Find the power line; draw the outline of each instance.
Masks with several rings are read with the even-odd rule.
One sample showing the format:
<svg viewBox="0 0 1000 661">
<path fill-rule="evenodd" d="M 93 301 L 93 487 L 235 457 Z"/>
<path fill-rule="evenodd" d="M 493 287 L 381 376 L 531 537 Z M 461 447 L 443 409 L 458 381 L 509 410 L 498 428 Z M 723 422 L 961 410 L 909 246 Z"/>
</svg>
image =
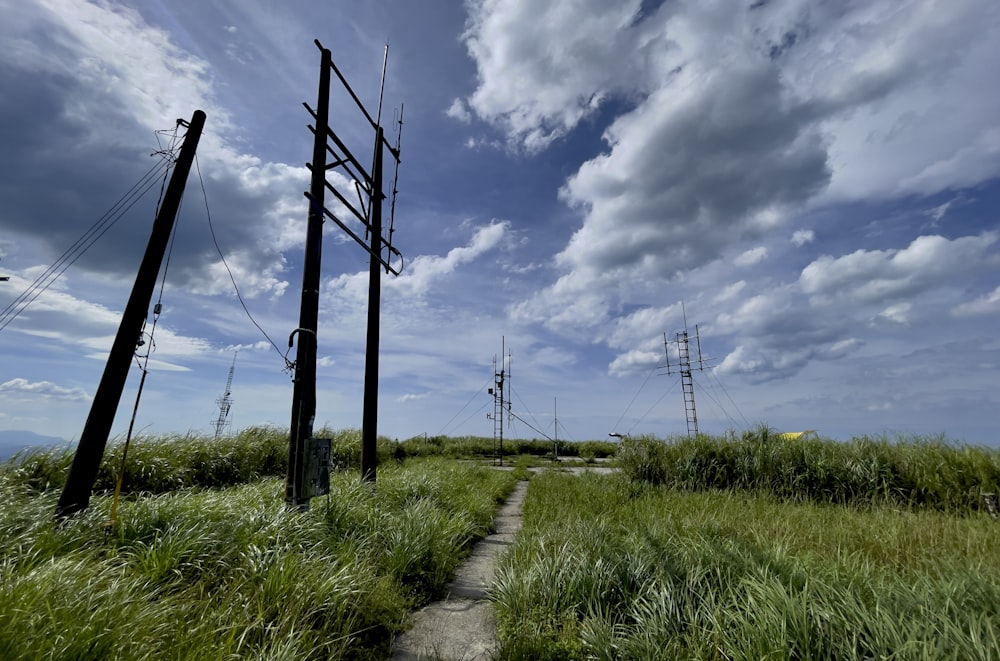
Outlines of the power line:
<svg viewBox="0 0 1000 661">
<path fill-rule="evenodd" d="M 164 183 L 168 174 L 172 160 L 172 152 L 155 152 L 164 158 L 146 171 L 133 186 L 78 239 L 60 255 L 58 259 L 41 274 L 19 295 L 0 312 L 0 330 L 4 329 L 44 292 L 98 240 L 126 214 L 156 183 L 158 176 L 162 171 Z"/>
<path fill-rule="evenodd" d="M 197 156 L 195 156 L 195 164 L 202 190 L 208 220 L 208 224 L 214 245 L 229 276 L 233 286 L 236 295 L 247 316 L 254 325 L 263 335 L 283 360 L 287 369 L 293 368 L 293 364 L 287 357 L 287 352 L 283 354 L 276 344 L 256 320 L 250 312 L 242 297 L 234 276 L 225 258 L 222 250 L 219 244 L 212 220 L 206 190 L 200 169 L 200 165 Z"/>
<path fill-rule="evenodd" d="M 659 366 L 654 365 L 639 388 L 633 396 L 628 405 L 614 425 L 612 429 L 617 429 L 619 425 L 634 403 L 641 392 L 648 382 L 650 378 Z"/>
<path fill-rule="evenodd" d="M 540 434 L 549 441 L 554 440 L 544 432 L 530 424 L 530 423 L 511 411 L 510 414 L 512 417 L 522 422 L 528 427 L 534 431 Z"/>
<path fill-rule="evenodd" d="M 628 430 L 627 433 L 631 434 L 635 427 L 643 421 L 655 407 L 659 405 L 680 381 L 674 381 L 670 388 L 667 389 L 649 408 Z"/>
<path fill-rule="evenodd" d="M 736 410 L 741 417 L 748 428 L 752 425 L 751 424 L 742 412 L 724 385 L 715 373 L 715 370 L 710 370 L 709 373 L 711 377 L 715 379 L 717 383 L 721 388 L 726 396 L 733 405 Z"/>
<path fill-rule="evenodd" d="M 540 427 L 542 426 L 537 419 L 523 401 L 520 397 L 517 391 L 513 391 L 512 383 L 510 389 L 514 397 L 516 397 L 523 408 L 528 414 L 536 425 Z"/>
<path fill-rule="evenodd" d="M 445 431 L 451 424 L 472 402 L 483 390 L 490 383 L 490 379 L 487 379 L 481 387 L 476 391 L 473 394 L 463 407 L 455 414 L 452 417 L 442 428 L 438 433 L 438 435 L 443 435 Z"/>
</svg>

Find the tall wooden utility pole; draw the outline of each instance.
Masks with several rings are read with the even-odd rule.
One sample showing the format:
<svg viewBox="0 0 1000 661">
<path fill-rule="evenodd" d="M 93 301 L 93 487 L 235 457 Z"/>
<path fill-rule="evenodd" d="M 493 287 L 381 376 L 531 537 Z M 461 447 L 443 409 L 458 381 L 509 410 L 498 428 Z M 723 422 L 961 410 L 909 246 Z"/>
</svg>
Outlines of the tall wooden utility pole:
<svg viewBox="0 0 1000 661">
<path fill-rule="evenodd" d="M 289 449 L 286 479 L 286 504 L 294 509 L 308 507 L 309 497 L 303 493 L 305 441 L 312 436 L 316 405 L 316 364 L 322 234 L 326 180 L 326 164 L 330 82 L 332 55 L 328 49 L 321 48 L 321 66 L 317 105 L 314 115 L 316 123 L 312 158 L 308 221 L 305 249 L 299 325 L 290 338 L 297 336 L 297 349 L 293 378 L 293 398 L 291 415 Z"/>
<path fill-rule="evenodd" d="M 383 130 L 381 126 L 376 127 L 376 146 L 372 171 L 372 183 L 373 187 L 370 204 L 370 262 L 366 349 L 361 455 L 361 475 L 364 482 L 376 481 L 377 457 L 378 374 L 380 331 L 380 284 L 382 265 L 379 257 L 382 244 L 382 201 L 384 197 L 382 187 L 383 158 L 382 153 Z"/>
<path fill-rule="evenodd" d="M 129 369 L 149 306 L 180 202 L 205 122 L 206 114 L 196 109 L 189 123 L 178 120 L 179 124 L 186 125 L 188 129 L 158 214 L 154 222 L 150 238 L 127 303 L 88 417 L 81 435 L 67 479 L 56 509 L 56 519 L 65 519 L 87 508 L 117 409 L 127 378 Z"/>
<path fill-rule="evenodd" d="M 376 435 L 380 284 L 380 267 L 397 276 L 403 265 L 393 266 L 389 260 L 402 255 L 392 244 L 392 212 L 390 216 L 388 240 L 382 235 L 383 169 L 383 149 L 388 148 L 395 161 L 397 175 L 399 160 L 399 138 L 395 148 L 386 141 L 379 120 L 372 118 L 333 61 L 329 50 L 314 41 L 321 52 L 321 74 L 317 110 L 305 105 L 316 121 L 315 127 L 309 126 L 315 135 L 312 163 L 308 165 L 312 173 L 311 188 L 305 194 L 310 202 L 300 321 L 289 342 L 297 335 L 299 343 L 295 369 L 288 470 L 286 485 L 286 502 L 290 508 L 307 509 L 311 496 L 323 494 L 315 485 L 322 476 L 314 471 L 323 453 L 322 439 L 311 438 L 316 406 L 316 382 L 317 324 L 319 295 L 320 233 L 324 218 L 330 219 L 371 254 L 368 326 L 368 344 L 365 377 L 361 459 L 363 480 L 374 480 L 376 468 L 375 443 Z M 375 133 L 374 162 L 369 173 L 328 123 L 331 70 L 336 75 Z M 353 182 L 358 202 L 353 201 L 326 180 L 326 172 L 339 169 L 347 180 Z M 325 193 L 329 190 L 349 216 L 347 223 L 325 206 Z M 348 223 L 359 223 L 369 233 L 367 241 L 357 234 Z M 393 182 L 393 200 L 397 190 Z"/>
</svg>

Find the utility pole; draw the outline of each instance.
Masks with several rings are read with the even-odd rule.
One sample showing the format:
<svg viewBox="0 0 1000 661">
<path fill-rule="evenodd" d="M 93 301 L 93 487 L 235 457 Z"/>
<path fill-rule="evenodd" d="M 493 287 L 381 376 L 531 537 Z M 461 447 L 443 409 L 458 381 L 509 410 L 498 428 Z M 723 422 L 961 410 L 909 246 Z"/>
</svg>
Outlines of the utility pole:
<svg viewBox="0 0 1000 661">
<path fill-rule="evenodd" d="M 554 460 L 557 461 L 559 460 L 558 448 L 558 427 L 557 404 L 557 398 L 554 398 L 554 433 L 553 437 L 554 439 L 553 443 L 554 447 L 553 454 L 554 452 Z"/>
<path fill-rule="evenodd" d="M 487 391 L 494 397 L 494 410 L 492 414 L 487 414 L 487 418 L 494 421 L 494 464 L 503 466 L 503 445 L 504 417 L 509 413 L 511 405 L 509 400 L 510 384 L 509 357 L 504 355 L 505 347 L 505 338 L 502 338 L 502 349 L 500 357 L 500 368 L 497 372 L 497 359 L 495 355 L 493 361 L 495 386 Z"/>
<path fill-rule="evenodd" d="M 299 324 L 289 337 L 290 347 L 297 334 L 297 348 L 293 374 L 293 399 L 291 415 L 288 461 L 286 477 L 286 506 L 295 509 L 308 509 L 309 498 L 303 493 L 305 447 L 307 439 L 312 437 L 316 406 L 316 361 L 322 237 L 326 183 L 326 164 L 330 82 L 332 55 L 328 49 L 321 48 L 321 68 L 316 110 L 312 113 L 316 123 L 312 156 L 306 241 L 305 246 Z"/>
<path fill-rule="evenodd" d="M 366 369 L 364 390 L 365 400 L 362 434 L 362 478 L 374 482 L 377 461 L 375 451 L 377 416 L 377 395 L 380 288 L 380 267 L 397 276 L 402 268 L 402 255 L 392 244 L 396 182 L 393 183 L 393 211 L 390 215 L 388 240 L 382 233 L 382 203 L 385 196 L 382 189 L 383 149 L 388 148 L 395 161 L 397 180 L 403 115 L 400 111 L 399 132 L 395 148 L 386 141 L 380 122 L 381 96 L 379 102 L 379 121 L 372 118 L 333 61 L 330 51 L 314 40 L 321 53 L 321 71 L 316 111 L 303 103 L 315 120 L 313 158 L 308 166 L 312 173 L 310 190 L 305 194 L 310 204 L 299 328 L 288 338 L 290 347 L 297 333 L 299 342 L 295 368 L 288 470 L 286 478 L 286 503 L 290 509 L 307 509 L 310 497 L 324 493 L 321 474 L 314 474 L 329 458 L 329 440 L 312 438 L 316 406 L 316 369 L 320 247 L 322 222 L 326 218 L 332 220 L 371 255 Z M 330 126 L 328 120 L 331 71 L 335 74 L 376 134 L 370 173 L 365 168 Z M 325 193 L 328 189 L 351 217 L 364 228 L 369 240 L 362 239 L 348 224 L 325 206 Z M 326 172 L 339 167 L 348 181 L 352 181 L 359 201 L 354 202 L 326 180 Z M 398 265 L 389 264 L 394 257 L 400 260 Z"/>
<path fill-rule="evenodd" d="M 76 450 L 55 514 L 57 519 L 63 520 L 87 508 L 117 409 L 127 378 L 129 369 L 148 311 L 155 284 L 173 227 L 179 205 L 207 116 L 202 110 L 195 110 L 189 123 L 179 119 L 177 123 L 188 128 L 158 214 L 154 222 L 150 237 L 96 393 Z"/>
<path fill-rule="evenodd" d="M 696 341 L 697 355 L 692 364 L 692 359 L 689 344 L 689 335 L 686 320 L 686 312 L 684 312 L 684 329 L 676 333 L 674 342 L 677 346 L 678 362 L 671 366 L 669 346 L 666 334 L 664 332 L 664 344 L 667 363 L 666 367 L 668 375 L 678 373 L 681 378 L 688 437 L 695 437 L 699 434 L 696 410 L 692 369 L 703 371 L 706 363 L 701 354 L 700 337 L 697 324 L 695 328 L 694 337 Z"/>
<path fill-rule="evenodd" d="M 378 367 L 379 361 L 380 321 L 380 282 L 382 266 L 379 259 L 382 239 L 382 172 L 383 162 L 382 149 L 376 147 L 372 175 L 373 192 L 371 198 L 369 293 L 368 304 L 363 412 L 361 458 L 361 478 L 367 482 L 376 482 L 377 460 Z M 383 129 L 379 125 L 376 130 L 376 145 L 380 146 L 383 139 Z"/>
</svg>

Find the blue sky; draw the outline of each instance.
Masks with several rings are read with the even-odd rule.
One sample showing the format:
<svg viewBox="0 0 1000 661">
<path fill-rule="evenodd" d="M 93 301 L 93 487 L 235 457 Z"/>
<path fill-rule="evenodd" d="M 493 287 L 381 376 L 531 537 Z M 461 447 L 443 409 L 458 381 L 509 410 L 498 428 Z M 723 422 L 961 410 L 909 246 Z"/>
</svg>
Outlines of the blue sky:
<svg viewBox="0 0 1000 661">
<path fill-rule="evenodd" d="M 12 301 L 155 163 L 156 133 L 201 107 L 208 117 L 198 159 L 218 240 L 251 311 L 280 347 L 297 324 L 311 139 L 302 102 L 315 103 L 320 38 L 366 104 L 376 105 L 384 44 L 390 43 L 384 118 L 406 103 L 395 239 L 408 264 L 401 277 L 383 279 L 379 433 L 400 439 L 424 433 L 490 435 L 492 364 L 504 336 L 513 356 L 514 411 L 550 436 L 556 400 L 562 439 L 605 438 L 607 433 L 684 433 L 684 411 L 677 377 L 662 374 L 663 338 L 683 327 L 681 301 L 715 369 L 695 375 L 700 428 L 710 434 L 765 423 L 782 430 L 813 429 L 840 440 L 862 433 L 945 434 L 951 439 L 996 445 L 1000 366 L 1000 91 L 994 83 L 1000 55 L 1000 6 L 988 0 L 744 1 L 554 1 L 290 2 L 0 0 L 0 143 L 5 147 L 0 207 L 0 308 Z M 288 426 L 292 388 L 281 358 L 247 319 L 211 241 L 198 174 L 193 172 L 181 212 L 137 426 L 147 433 L 209 432 L 236 349 L 232 424 Z M 151 226 L 155 197 L 150 194 L 0 333 L 0 428 L 74 439 L 80 434 Z M 361 426 L 368 256 L 330 222 L 324 229 L 317 424 Z M 338 132 L 364 145 L 364 126 L 343 95 L 333 94 L 331 121 Z M 118 411 L 114 433 L 124 433 L 139 381 L 135 368 Z M 523 422 L 515 422 L 515 436 L 539 436 Z"/>
</svg>

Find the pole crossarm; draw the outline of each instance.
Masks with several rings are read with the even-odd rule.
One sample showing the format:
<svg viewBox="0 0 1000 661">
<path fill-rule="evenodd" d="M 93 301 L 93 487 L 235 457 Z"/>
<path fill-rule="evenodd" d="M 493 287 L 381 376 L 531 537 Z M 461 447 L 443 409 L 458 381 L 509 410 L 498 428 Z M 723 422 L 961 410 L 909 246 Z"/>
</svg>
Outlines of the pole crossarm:
<svg viewBox="0 0 1000 661">
<path fill-rule="evenodd" d="M 384 238 L 381 239 L 384 247 L 392 254 L 400 258 L 400 265 L 397 267 L 392 266 L 389 262 L 382 258 L 380 254 L 371 250 L 370 246 L 366 245 L 364 239 L 357 234 L 352 230 L 339 218 L 333 213 L 324 207 L 323 212 L 326 217 L 332 220 L 372 256 L 379 261 L 388 272 L 398 276 L 402 272 L 404 259 L 400 251 L 393 246 L 388 245 L 388 241 Z M 309 192 L 303 193 L 311 202 L 313 199 Z"/>
<path fill-rule="evenodd" d="M 311 486 L 315 476 L 305 478 L 318 464 L 312 460 L 322 439 L 312 439 L 316 408 L 316 359 L 323 221 L 328 217 L 369 253 L 369 302 L 362 433 L 361 464 L 363 480 L 374 482 L 377 463 L 376 446 L 380 284 L 381 269 L 398 276 L 405 265 L 401 252 L 392 245 L 393 217 L 389 218 L 388 239 L 383 232 L 383 156 L 387 147 L 395 162 L 395 171 L 398 176 L 399 142 L 402 128 L 401 113 L 395 148 L 386 139 L 380 122 L 382 98 L 380 93 L 378 119 L 374 120 L 334 63 L 330 50 L 314 39 L 320 51 L 320 81 L 315 110 L 307 103 L 302 104 L 316 124 L 308 127 L 313 135 L 312 162 L 305 164 L 311 174 L 309 190 L 304 193 L 309 205 L 299 325 L 289 338 L 290 345 L 298 333 L 297 357 L 294 363 L 292 409 L 286 482 L 286 504 L 291 509 L 309 509 L 309 499 L 317 493 Z M 365 167 L 329 125 L 331 71 L 335 74 L 374 131 L 373 161 L 370 169 Z M 365 229 L 364 239 L 325 204 L 326 190 L 330 192 Z M 326 178 L 331 170 L 338 170 L 350 183 L 359 198 L 356 204 L 351 202 L 346 191 L 340 190 Z M 396 180 L 392 184 L 393 210 L 396 191 Z"/>
</svg>

